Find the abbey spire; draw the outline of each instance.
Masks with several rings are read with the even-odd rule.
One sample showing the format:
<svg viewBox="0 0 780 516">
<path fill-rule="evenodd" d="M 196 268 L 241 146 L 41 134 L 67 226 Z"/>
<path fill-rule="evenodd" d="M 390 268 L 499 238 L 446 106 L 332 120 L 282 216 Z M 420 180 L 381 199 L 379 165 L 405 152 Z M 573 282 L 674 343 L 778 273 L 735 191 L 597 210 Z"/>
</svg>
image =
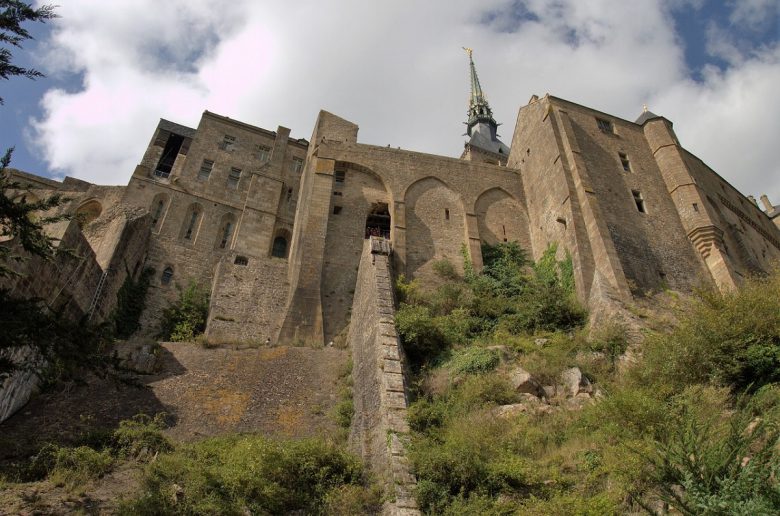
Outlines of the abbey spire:
<svg viewBox="0 0 780 516">
<path fill-rule="evenodd" d="M 480 84 L 473 58 L 473 49 L 464 47 L 469 59 L 471 89 L 469 100 L 467 126 L 467 135 L 471 138 L 466 144 L 461 158 L 474 161 L 484 161 L 499 164 L 505 164 L 509 153 L 509 148 L 498 139 L 497 134 L 498 124 L 494 118 L 489 104 Z"/>
<path fill-rule="evenodd" d="M 467 52 L 469 59 L 471 87 L 468 111 L 467 130 L 467 134 L 471 135 L 472 130 L 476 124 L 481 122 L 488 124 L 496 129 L 498 125 L 493 117 L 491 108 L 482 90 L 473 59 L 473 50 L 470 48 L 463 48 Z"/>
</svg>

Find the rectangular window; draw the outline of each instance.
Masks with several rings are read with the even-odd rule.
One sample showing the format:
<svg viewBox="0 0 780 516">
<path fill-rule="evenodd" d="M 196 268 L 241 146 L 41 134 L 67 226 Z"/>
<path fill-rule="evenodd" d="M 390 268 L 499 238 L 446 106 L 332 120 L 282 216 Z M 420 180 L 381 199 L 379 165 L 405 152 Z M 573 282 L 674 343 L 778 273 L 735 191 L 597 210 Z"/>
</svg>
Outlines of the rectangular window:
<svg viewBox="0 0 780 516">
<path fill-rule="evenodd" d="M 632 190 L 632 194 L 638 211 L 642 213 L 646 213 L 645 202 L 640 191 Z"/>
<path fill-rule="evenodd" d="M 300 158 L 293 158 L 291 163 L 290 166 L 290 170 L 295 173 L 299 173 L 302 171 L 303 165 L 304 160 Z"/>
<path fill-rule="evenodd" d="M 256 155 L 258 160 L 264 162 L 270 160 L 271 151 L 271 147 L 263 145 L 257 145 L 256 149 L 257 149 Z"/>
<path fill-rule="evenodd" d="M 342 170 L 336 170 L 334 173 L 334 180 L 337 185 L 343 185 L 345 182 L 345 176 L 346 172 Z"/>
<path fill-rule="evenodd" d="M 631 168 L 629 158 L 628 160 L 627 154 L 620 152 L 619 153 L 619 157 L 624 171 L 629 172 L 631 172 Z"/>
<path fill-rule="evenodd" d="M 697 203 L 693 203 L 692 205 L 694 212 L 698 212 L 699 210 L 698 204 Z"/>
<path fill-rule="evenodd" d="M 597 118 L 597 124 L 599 129 L 603 132 L 608 133 L 612 133 L 614 132 L 612 123 L 610 121 L 602 119 Z"/>
<path fill-rule="evenodd" d="M 236 189 L 239 183 L 241 175 L 241 169 L 233 167 L 230 171 L 228 178 L 228 182 L 227 183 L 230 188 Z"/>
<path fill-rule="evenodd" d="M 445 208 L 445 220 L 449 220 L 450 218 L 450 213 L 449 209 Z"/>
<path fill-rule="evenodd" d="M 336 215 L 341 213 L 342 209 L 342 207 L 340 206 L 334 206 L 333 209 L 333 214 L 335 214 Z"/>
<path fill-rule="evenodd" d="M 198 179 L 204 181 L 208 180 L 213 169 L 214 161 L 210 160 L 204 159 L 198 173 Z"/>
<path fill-rule="evenodd" d="M 221 149 L 227 151 L 232 151 L 234 147 L 236 138 L 235 137 L 235 136 L 228 135 L 224 135 L 223 141 L 220 146 Z"/>
</svg>

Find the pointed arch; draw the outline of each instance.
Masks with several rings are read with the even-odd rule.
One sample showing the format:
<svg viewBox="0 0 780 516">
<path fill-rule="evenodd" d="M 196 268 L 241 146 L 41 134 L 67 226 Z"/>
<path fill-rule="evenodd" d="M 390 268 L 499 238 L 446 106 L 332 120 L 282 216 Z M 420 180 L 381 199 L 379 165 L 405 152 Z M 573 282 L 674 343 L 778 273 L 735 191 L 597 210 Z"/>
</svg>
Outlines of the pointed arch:
<svg viewBox="0 0 780 516">
<path fill-rule="evenodd" d="M 194 242 L 197 238 L 198 233 L 200 228 L 203 216 L 203 207 L 198 203 L 192 203 L 187 209 L 186 214 L 182 222 L 182 226 L 180 234 L 180 238 L 186 241 Z"/>
<path fill-rule="evenodd" d="M 480 240 L 484 243 L 491 244 L 516 241 L 523 248 L 530 252 L 530 237 L 528 216 L 525 210 L 516 198 L 500 187 L 492 187 L 481 193 L 475 202 L 474 211 L 476 216 Z"/>
<path fill-rule="evenodd" d="M 219 223 L 215 241 L 215 249 L 230 249 L 232 246 L 232 242 L 236 224 L 236 218 L 234 214 L 230 213 L 225 213 L 221 218 Z"/>
<path fill-rule="evenodd" d="M 168 194 L 164 193 L 158 193 L 153 199 L 149 208 L 151 217 L 152 231 L 159 231 L 162 227 L 164 219 L 170 206 L 170 198 Z"/>
<path fill-rule="evenodd" d="M 463 267 L 462 247 L 466 242 L 466 227 L 465 212 L 461 196 L 440 179 L 430 176 L 415 181 L 407 188 L 404 195 L 406 234 L 406 265 L 407 275 L 415 277 L 420 276 L 424 277 L 433 275 L 433 262 L 445 258 L 455 265 L 456 270 L 462 271 Z"/>
</svg>

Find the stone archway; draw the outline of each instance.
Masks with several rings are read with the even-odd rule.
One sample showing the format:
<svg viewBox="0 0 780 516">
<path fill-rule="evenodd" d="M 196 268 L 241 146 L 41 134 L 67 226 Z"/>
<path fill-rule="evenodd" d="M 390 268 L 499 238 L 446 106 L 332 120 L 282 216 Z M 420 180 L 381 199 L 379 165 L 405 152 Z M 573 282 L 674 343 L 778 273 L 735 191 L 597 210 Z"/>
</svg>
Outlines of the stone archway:
<svg viewBox="0 0 780 516">
<path fill-rule="evenodd" d="M 482 193 L 476 201 L 474 211 L 477 219 L 480 242 L 493 245 L 502 242 L 516 242 L 531 255 L 531 246 L 528 217 L 521 205 L 509 194 L 501 188 L 492 188 Z"/>
</svg>

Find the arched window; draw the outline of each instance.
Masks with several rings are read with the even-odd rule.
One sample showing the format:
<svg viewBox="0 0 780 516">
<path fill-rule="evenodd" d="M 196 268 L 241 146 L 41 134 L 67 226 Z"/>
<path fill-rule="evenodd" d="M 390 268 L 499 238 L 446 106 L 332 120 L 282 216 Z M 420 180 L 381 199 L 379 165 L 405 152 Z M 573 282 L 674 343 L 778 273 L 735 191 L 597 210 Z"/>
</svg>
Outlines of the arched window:
<svg viewBox="0 0 780 516">
<path fill-rule="evenodd" d="M 159 193 L 154 198 L 150 206 L 151 221 L 153 230 L 158 230 L 162 223 L 166 211 L 166 207 L 168 204 L 168 196 L 163 193 Z"/>
<path fill-rule="evenodd" d="M 278 236 L 273 240 L 272 255 L 273 257 L 286 258 L 287 248 L 287 240 L 282 236 Z"/>
<path fill-rule="evenodd" d="M 172 267 L 168 266 L 164 270 L 161 277 L 161 284 L 164 285 L 169 285 L 173 276 L 174 272 Z"/>
<path fill-rule="evenodd" d="M 225 249 L 230 247 L 232 237 L 235 227 L 235 218 L 232 214 L 228 213 L 222 216 L 216 238 L 215 247 L 219 249 Z"/>
<path fill-rule="evenodd" d="M 232 222 L 229 221 L 225 223 L 223 230 L 222 237 L 219 247 L 223 249 L 226 248 L 228 242 L 232 234 L 233 227 Z"/>
<path fill-rule="evenodd" d="M 185 218 L 181 236 L 185 240 L 193 240 L 197 237 L 198 229 L 202 211 L 201 207 L 197 204 L 192 204 L 188 210 Z"/>
</svg>

